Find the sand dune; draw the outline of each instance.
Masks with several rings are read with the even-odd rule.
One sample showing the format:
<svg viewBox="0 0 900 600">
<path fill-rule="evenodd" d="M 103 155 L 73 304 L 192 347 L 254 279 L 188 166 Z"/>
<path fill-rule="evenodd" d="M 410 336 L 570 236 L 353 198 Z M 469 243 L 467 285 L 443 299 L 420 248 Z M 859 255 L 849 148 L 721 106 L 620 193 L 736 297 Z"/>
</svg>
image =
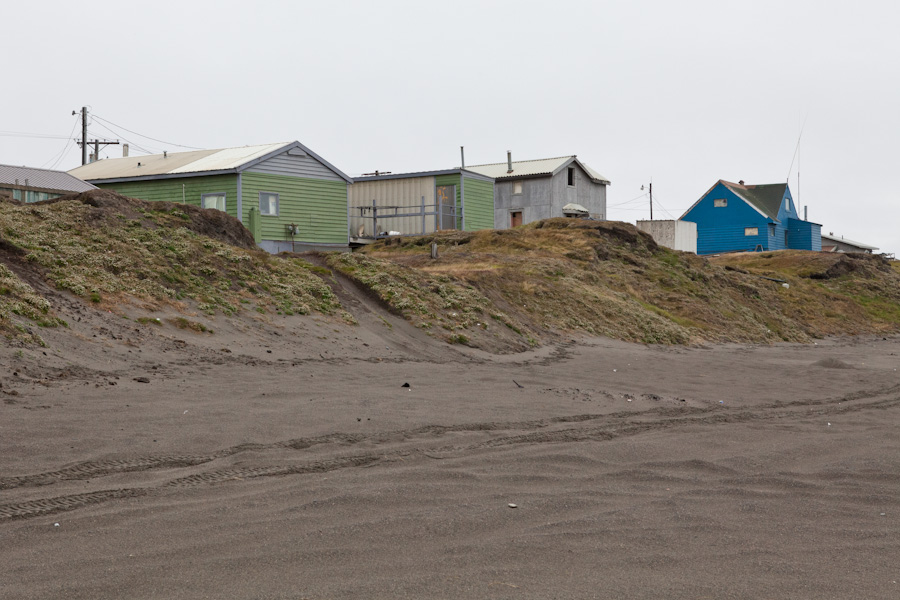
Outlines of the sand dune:
<svg viewBox="0 0 900 600">
<path fill-rule="evenodd" d="M 528 353 L 494 357 L 473 349 L 444 345 L 350 293 L 359 327 L 320 317 L 209 319 L 215 334 L 135 326 L 133 322 L 72 303 L 65 314 L 72 328 L 46 331 L 48 349 L 0 349 L 0 571 L 5 598 L 897 598 L 900 498 L 900 338 L 823 339 L 817 345 L 653 347 L 582 337 Z"/>
</svg>

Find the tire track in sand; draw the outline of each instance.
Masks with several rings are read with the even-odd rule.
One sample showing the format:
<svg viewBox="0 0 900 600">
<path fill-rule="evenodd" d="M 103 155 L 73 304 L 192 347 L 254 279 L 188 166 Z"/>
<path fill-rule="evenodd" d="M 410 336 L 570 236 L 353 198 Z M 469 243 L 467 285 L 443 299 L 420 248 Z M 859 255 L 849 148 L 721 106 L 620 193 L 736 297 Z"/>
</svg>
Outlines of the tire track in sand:
<svg viewBox="0 0 900 600">
<path fill-rule="evenodd" d="M 514 435 L 507 435 L 465 445 L 419 446 L 379 450 L 357 455 L 318 460 L 301 464 L 219 469 L 177 478 L 156 487 L 106 490 L 32 500 L 0 506 L 0 521 L 29 518 L 70 510 L 121 498 L 131 498 L 160 493 L 168 489 L 194 487 L 247 479 L 320 473 L 348 468 L 373 466 L 399 457 L 418 456 L 439 459 L 508 446 L 591 441 L 605 441 L 652 431 L 697 425 L 778 419 L 799 414 L 843 414 L 873 409 L 888 409 L 900 405 L 899 385 L 871 393 L 859 392 L 835 399 L 798 401 L 744 409 L 696 408 L 674 411 L 668 407 L 659 407 L 645 411 L 563 416 L 531 421 L 478 423 L 447 426 L 426 426 L 413 429 L 362 435 L 334 434 L 312 438 L 303 438 L 270 444 L 246 444 L 201 456 L 165 456 L 87 463 L 46 473 L 2 479 L 0 484 L 7 488 L 28 485 L 47 485 L 59 480 L 139 470 L 197 465 L 244 451 L 277 448 L 305 449 L 317 444 L 337 443 L 344 447 L 379 438 L 401 438 L 401 442 L 417 436 L 433 439 L 450 432 L 485 431 L 528 431 Z M 576 426 L 564 429 L 544 430 L 554 424 L 572 424 Z M 599 425 L 593 423 L 602 419 L 606 421 Z"/>
</svg>

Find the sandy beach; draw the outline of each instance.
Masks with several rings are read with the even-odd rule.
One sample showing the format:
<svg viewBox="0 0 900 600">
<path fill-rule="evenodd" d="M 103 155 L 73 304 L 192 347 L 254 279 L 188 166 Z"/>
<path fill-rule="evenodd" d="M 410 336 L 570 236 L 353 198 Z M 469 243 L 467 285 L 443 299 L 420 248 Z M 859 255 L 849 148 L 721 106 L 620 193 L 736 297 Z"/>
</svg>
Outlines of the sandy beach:
<svg viewBox="0 0 900 600">
<path fill-rule="evenodd" d="M 4 598 L 892 598 L 900 594 L 897 560 L 900 529 L 900 338 L 825 339 L 809 345 L 673 347 L 636 345 L 599 338 L 570 339 L 523 354 L 495 356 L 435 340 L 359 297 L 356 327 L 318 316 L 262 320 L 219 317 L 207 321 L 214 334 L 148 327 L 71 302 L 68 309 L 69 330 L 47 330 L 48 349 L 3 350 L 0 383 L 0 570 Z"/>
</svg>

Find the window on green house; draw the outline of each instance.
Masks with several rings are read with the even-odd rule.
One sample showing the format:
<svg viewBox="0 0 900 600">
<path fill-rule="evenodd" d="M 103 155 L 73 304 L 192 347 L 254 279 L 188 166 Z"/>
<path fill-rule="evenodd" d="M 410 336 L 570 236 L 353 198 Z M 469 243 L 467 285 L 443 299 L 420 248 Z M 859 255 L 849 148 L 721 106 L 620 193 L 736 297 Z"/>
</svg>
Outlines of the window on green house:
<svg viewBox="0 0 900 600">
<path fill-rule="evenodd" d="M 201 195 L 201 204 L 202 208 L 211 209 L 216 209 L 224 212 L 226 209 L 226 194 L 222 193 L 216 193 L 214 194 L 205 194 Z"/>
<path fill-rule="evenodd" d="M 259 209 L 261 215 L 278 216 L 279 212 L 279 194 L 274 193 L 260 192 L 259 195 Z"/>
</svg>

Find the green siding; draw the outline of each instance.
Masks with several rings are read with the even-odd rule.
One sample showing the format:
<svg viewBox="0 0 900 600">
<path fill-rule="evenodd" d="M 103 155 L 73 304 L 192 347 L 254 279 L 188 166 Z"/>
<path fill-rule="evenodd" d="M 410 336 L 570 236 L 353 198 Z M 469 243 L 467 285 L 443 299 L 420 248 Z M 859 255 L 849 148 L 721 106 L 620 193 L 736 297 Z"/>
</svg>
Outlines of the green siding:
<svg viewBox="0 0 900 600">
<path fill-rule="evenodd" d="M 494 187 L 492 182 L 465 178 L 464 184 L 465 202 L 465 228 L 468 232 L 483 229 L 492 229 L 494 225 L 494 208 L 493 195 Z"/>
<path fill-rule="evenodd" d="M 493 183 L 466 177 L 465 182 L 465 204 L 464 208 L 465 214 L 465 229 L 469 231 L 493 228 L 494 211 L 493 200 Z M 457 228 L 462 228 L 462 216 L 463 212 L 460 208 L 462 203 L 461 199 L 460 174 L 435 176 L 435 186 L 450 185 L 456 185 Z"/>
<path fill-rule="evenodd" d="M 226 212 L 232 216 L 237 217 L 237 175 L 215 175 L 209 176 L 111 183 L 107 184 L 101 183 L 95 184 L 100 188 L 111 189 L 123 195 L 150 201 L 168 201 L 180 203 L 184 200 L 185 203 L 201 207 L 201 195 L 211 193 L 226 193 Z"/>
<path fill-rule="evenodd" d="M 286 227 L 293 222 L 300 228 L 294 241 L 301 242 L 332 244 L 347 244 L 349 236 L 347 214 L 348 206 L 346 181 L 331 181 L 270 174 L 250 173 L 244 172 L 242 176 L 242 204 L 245 222 L 249 221 L 249 209 L 259 207 L 259 192 L 279 193 L 279 216 L 260 215 L 261 238 L 265 240 L 291 241 Z"/>
</svg>

